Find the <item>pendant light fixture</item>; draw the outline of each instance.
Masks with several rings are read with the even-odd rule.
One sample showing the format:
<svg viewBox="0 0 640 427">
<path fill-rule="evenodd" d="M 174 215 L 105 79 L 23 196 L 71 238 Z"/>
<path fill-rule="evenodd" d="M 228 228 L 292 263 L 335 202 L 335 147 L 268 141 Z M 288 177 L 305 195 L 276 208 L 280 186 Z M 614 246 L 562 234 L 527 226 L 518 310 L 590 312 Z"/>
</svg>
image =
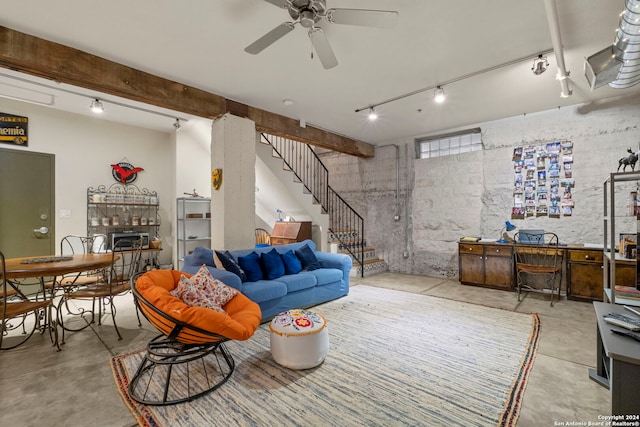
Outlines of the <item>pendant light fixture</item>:
<svg viewBox="0 0 640 427">
<path fill-rule="evenodd" d="M 434 91 L 434 101 L 437 103 L 442 103 L 446 100 L 446 96 L 444 90 L 441 86 L 437 86 L 435 90 Z"/>
</svg>

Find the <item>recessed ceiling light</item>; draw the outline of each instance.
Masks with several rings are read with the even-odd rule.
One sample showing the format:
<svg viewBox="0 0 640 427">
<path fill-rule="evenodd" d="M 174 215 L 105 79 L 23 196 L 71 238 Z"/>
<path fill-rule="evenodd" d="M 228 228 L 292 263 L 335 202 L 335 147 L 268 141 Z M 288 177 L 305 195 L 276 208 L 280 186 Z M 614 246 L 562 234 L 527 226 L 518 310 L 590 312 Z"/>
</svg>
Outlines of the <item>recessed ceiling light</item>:
<svg viewBox="0 0 640 427">
<path fill-rule="evenodd" d="M 294 101 L 290 99 L 285 99 L 282 101 L 285 106 L 290 106 L 294 104 Z"/>
</svg>

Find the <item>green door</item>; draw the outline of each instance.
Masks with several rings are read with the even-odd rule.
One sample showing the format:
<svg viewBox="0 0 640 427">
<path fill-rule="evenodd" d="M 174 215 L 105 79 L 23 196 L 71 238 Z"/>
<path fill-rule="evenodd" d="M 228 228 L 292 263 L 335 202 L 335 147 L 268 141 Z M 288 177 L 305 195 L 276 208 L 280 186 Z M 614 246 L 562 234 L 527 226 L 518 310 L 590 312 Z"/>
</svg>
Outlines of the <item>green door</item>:
<svg viewBox="0 0 640 427">
<path fill-rule="evenodd" d="M 54 211 L 55 201 L 54 177 L 55 169 L 55 155 L 49 154 L 0 148 L 0 249 L 7 258 L 51 255 L 55 254 Z"/>
</svg>

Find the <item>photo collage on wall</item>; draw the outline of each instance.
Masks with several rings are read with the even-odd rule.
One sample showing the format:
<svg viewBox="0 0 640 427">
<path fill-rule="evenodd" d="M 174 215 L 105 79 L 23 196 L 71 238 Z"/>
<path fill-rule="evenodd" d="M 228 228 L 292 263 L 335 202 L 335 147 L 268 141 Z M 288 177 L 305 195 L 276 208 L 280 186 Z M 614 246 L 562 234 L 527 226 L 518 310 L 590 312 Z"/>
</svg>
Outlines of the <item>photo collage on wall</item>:
<svg viewBox="0 0 640 427">
<path fill-rule="evenodd" d="M 572 173 L 573 167 L 573 141 L 557 141 L 540 145 L 532 145 L 517 147 L 513 149 L 514 175 L 514 183 L 512 219 L 522 219 L 546 216 L 552 218 L 568 217 L 572 215 L 574 207 L 573 191 L 575 184 Z"/>
</svg>

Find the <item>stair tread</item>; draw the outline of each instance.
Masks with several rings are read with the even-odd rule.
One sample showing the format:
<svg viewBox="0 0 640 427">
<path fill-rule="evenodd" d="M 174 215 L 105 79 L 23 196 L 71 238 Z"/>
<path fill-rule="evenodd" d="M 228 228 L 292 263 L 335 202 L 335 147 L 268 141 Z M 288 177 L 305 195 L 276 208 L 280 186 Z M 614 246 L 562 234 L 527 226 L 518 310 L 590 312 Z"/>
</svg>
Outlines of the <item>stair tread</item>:
<svg viewBox="0 0 640 427">
<path fill-rule="evenodd" d="M 366 260 L 362 263 L 365 264 L 371 264 L 380 262 L 384 262 L 385 261 L 379 258 L 374 258 L 372 259 Z M 355 262 L 354 260 L 353 265 L 359 265 L 359 264 L 356 260 Z"/>
<path fill-rule="evenodd" d="M 369 247 L 365 247 L 363 250 L 363 252 L 371 252 L 376 250 L 375 248 Z M 339 250 L 338 253 L 343 254 L 349 254 L 349 252 L 344 250 Z M 360 252 L 358 249 L 357 252 Z"/>
</svg>

